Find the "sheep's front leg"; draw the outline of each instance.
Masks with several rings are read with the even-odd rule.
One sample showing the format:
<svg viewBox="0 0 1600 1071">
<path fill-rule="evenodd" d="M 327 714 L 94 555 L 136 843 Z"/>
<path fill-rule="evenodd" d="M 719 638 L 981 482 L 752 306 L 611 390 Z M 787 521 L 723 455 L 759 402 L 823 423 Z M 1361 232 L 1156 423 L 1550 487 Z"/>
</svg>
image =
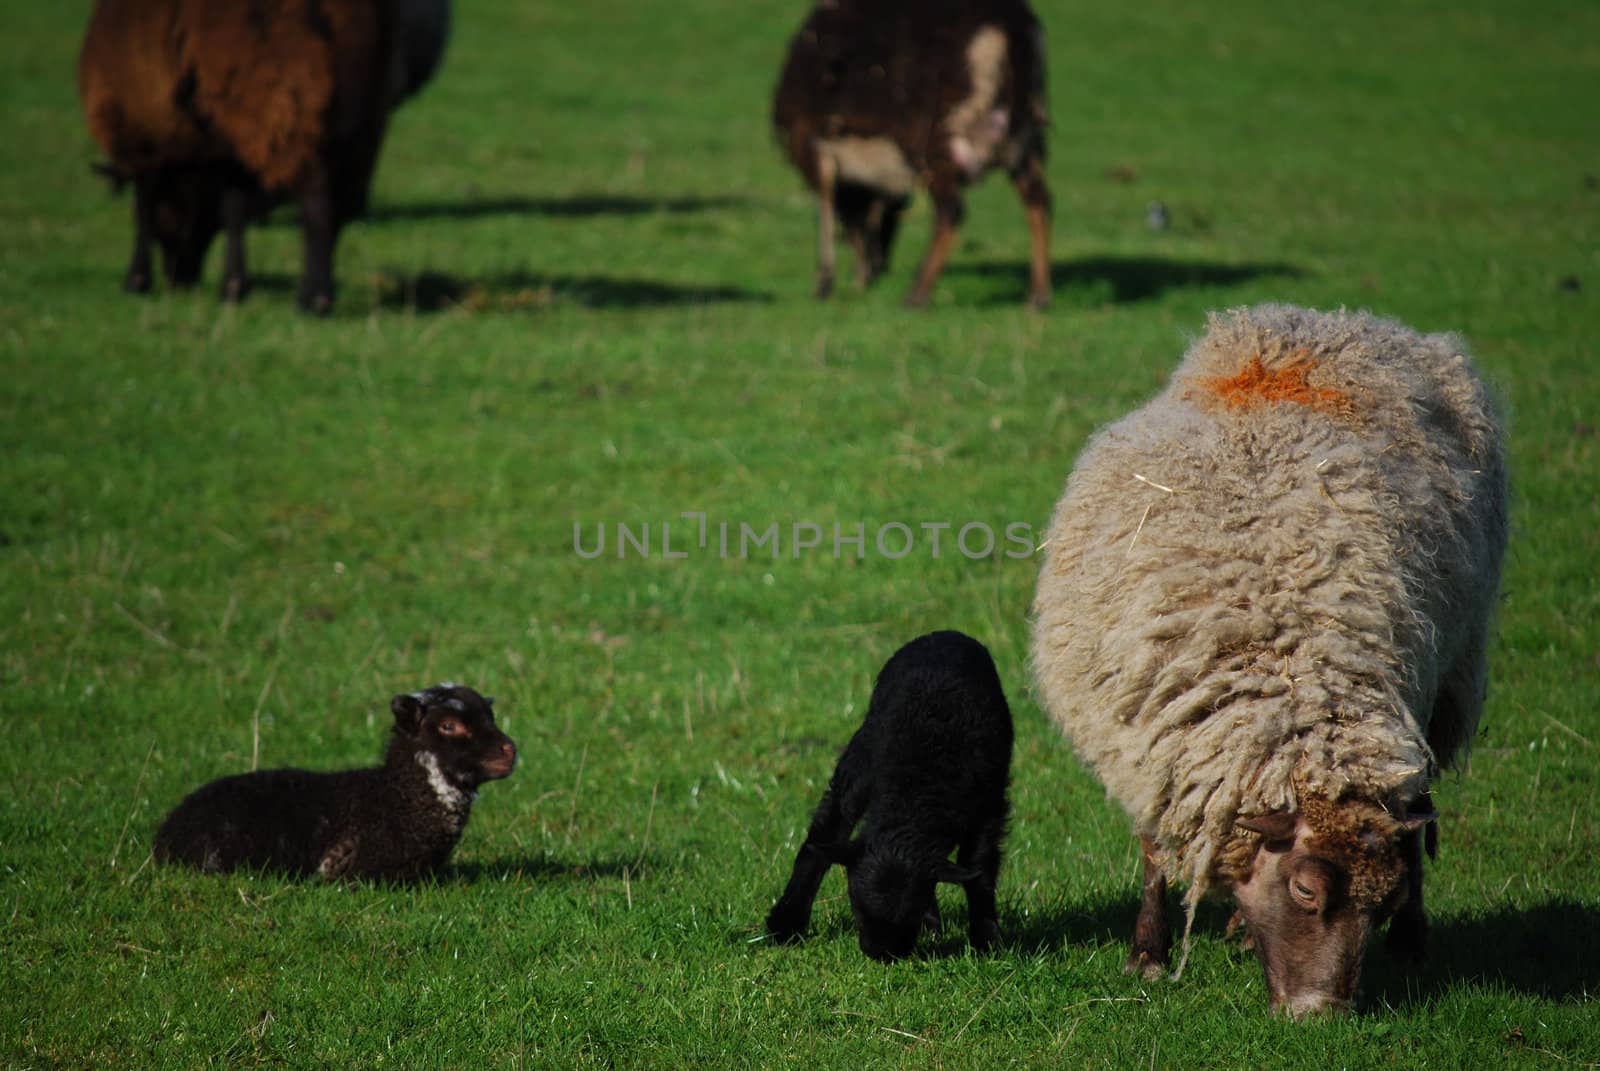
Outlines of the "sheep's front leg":
<svg viewBox="0 0 1600 1071">
<path fill-rule="evenodd" d="M 130 293 L 143 294 L 150 290 L 152 282 L 152 267 L 150 247 L 153 228 L 154 196 L 151 188 L 153 180 L 146 177 L 139 177 L 133 183 L 134 242 L 130 263 L 123 282 L 123 291 Z"/>
<path fill-rule="evenodd" d="M 226 244 L 221 296 L 224 302 L 237 302 L 243 299 L 250 289 L 245 250 L 245 232 L 248 215 L 247 194 L 241 189 L 229 186 L 222 194 L 222 214 L 226 237 Z"/>
<path fill-rule="evenodd" d="M 1051 196 L 1043 174 L 1042 160 L 1034 154 L 1013 177 L 1014 184 L 1025 208 L 1031 241 L 1029 304 L 1035 308 L 1045 308 L 1051 303 L 1051 287 L 1049 251 L 1049 238 L 1051 207 Z"/>
<path fill-rule="evenodd" d="M 1391 921 L 1385 939 L 1386 948 L 1398 962 L 1411 966 L 1420 965 L 1425 959 L 1429 929 L 1424 909 L 1423 886 L 1423 853 L 1425 837 L 1435 838 L 1436 823 L 1430 821 L 1427 826 L 1402 833 L 1399 842 L 1400 851 L 1406 867 L 1405 879 L 1406 897 Z M 1423 810 L 1431 811 L 1431 801 L 1425 793 L 1417 805 Z"/>
<path fill-rule="evenodd" d="M 1171 933 L 1165 905 L 1167 885 L 1166 877 L 1155 857 L 1154 845 L 1148 836 L 1141 836 L 1143 863 L 1142 897 L 1130 953 L 1124 965 L 1124 973 L 1137 973 L 1149 980 L 1155 980 L 1165 973 L 1170 963 Z"/>
<path fill-rule="evenodd" d="M 964 204 L 957 185 L 950 183 L 929 189 L 935 211 L 934 234 L 919 270 L 915 284 L 903 303 L 909 307 L 923 307 L 928 303 L 932 288 L 944 268 L 954 244 L 959 226 L 964 216 Z"/>
<path fill-rule="evenodd" d="M 818 193 L 817 275 L 814 296 L 819 299 L 827 298 L 832 292 L 835 274 L 835 218 L 836 164 L 830 156 L 822 153 L 817 159 Z"/>
<path fill-rule="evenodd" d="M 976 871 L 978 875 L 963 883 L 969 914 L 969 942 L 977 951 L 987 951 L 997 943 L 1000 937 L 996 898 L 996 892 L 1001 861 L 1001 844 L 1004 834 L 1004 815 L 980 827 L 975 836 L 962 844 L 957 854 L 957 866 Z"/>
</svg>

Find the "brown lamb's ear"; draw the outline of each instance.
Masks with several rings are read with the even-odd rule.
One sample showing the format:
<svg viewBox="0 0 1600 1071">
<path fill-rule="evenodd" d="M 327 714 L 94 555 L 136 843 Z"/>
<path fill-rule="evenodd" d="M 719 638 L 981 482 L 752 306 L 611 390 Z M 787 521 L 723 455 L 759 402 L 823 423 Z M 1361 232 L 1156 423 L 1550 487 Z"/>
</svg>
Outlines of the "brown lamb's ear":
<svg viewBox="0 0 1600 1071">
<path fill-rule="evenodd" d="M 395 719 L 396 726 L 403 732 L 409 735 L 414 735 L 419 731 L 424 709 L 420 696 L 415 694 L 398 694 L 391 700 L 391 709 Z"/>
<path fill-rule="evenodd" d="M 1296 816 L 1287 812 L 1276 812 L 1271 814 L 1257 816 L 1241 817 L 1236 822 L 1237 827 L 1260 834 L 1267 842 L 1292 840 L 1299 821 Z"/>
</svg>

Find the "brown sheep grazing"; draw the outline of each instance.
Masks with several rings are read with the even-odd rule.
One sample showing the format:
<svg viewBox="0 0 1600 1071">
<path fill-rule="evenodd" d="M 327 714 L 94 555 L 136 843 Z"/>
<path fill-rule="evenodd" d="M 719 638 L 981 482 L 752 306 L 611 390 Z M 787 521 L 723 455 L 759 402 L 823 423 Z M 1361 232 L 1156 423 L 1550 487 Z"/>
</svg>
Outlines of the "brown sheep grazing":
<svg viewBox="0 0 1600 1071">
<path fill-rule="evenodd" d="M 962 189 L 996 166 L 1006 169 L 1024 204 L 1032 237 L 1029 303 L 1042 308 L 1050 301 L 1048 238 L 1051 198 L 1045 179 L 1046 71 L 1042 28 L 1024 0 L 821 0 L 791 41 L 774 101 L 773 120 L 779 141 L 819 201 L 817 297 L 827 297 L 834 283 L 834 232 L 836 218 L 855 252 L 858 284 L 865 287 L 886 269 L 899 218 L 917 184 L 926 185 L 935 210 L 934 235 L 905 304 L 923 306 L 951 251 L 964 211 Z"/>
<path fill-rule="evenodd" d="M 221 297 L 237 302 L 249 289 L 244 246 L 244 225 L 282 199 L 298 201 L 304 237 L 304 265 L 297 299 L 302 310 L 326 314 L 334 300 L 333 249 L 341 227 L 365 211 L 368 189 L 391 109 L 422 85 L 437 64 L 448 29 L 448 0 L 262 0 L 248 5 L 204 3 L 196 0 L 97 0 L 80 54 L 79 92 L 91 134 L 111 159 L 99 170 L 134 189 L 135 245 L 123 289 L 140 294 L 151 287 L 150 244 L 156 241 L 169 285 L 185 288 L 198 280 L 208 246 L 220 228 L 227 233 Z"/>
</svg>

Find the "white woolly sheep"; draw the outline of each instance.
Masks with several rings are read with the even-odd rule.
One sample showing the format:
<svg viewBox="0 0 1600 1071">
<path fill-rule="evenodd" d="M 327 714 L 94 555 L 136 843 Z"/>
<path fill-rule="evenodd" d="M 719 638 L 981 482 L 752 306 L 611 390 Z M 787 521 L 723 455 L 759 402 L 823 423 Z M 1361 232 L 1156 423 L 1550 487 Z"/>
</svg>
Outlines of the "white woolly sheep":
<svg viewBox="0 0 1600 1071">
<path fill-rule="evenodd" d="M 844 865 L 861 950 L 872 959 L 891 960 L 909 955 L 922 928 L 939 925 L 934 885 L 939 882 L 962 883 L 968 902 L 970 944 L 982 951 L 999 939 L 995 895 L 1008 807 L 1007 790 L 1013 735 L 1011 716 L 992 659 L 983 644 L 957 631 L 940 631 L 912 640 L 888 660 L 877 679 L 865 719 L 843 752 L 797 856 L 789 882 L 767 918 L 767 929 L 780 943 L 797 940 L 808 926 L 814 897 L 831 863 Z M 860 836 L 850 840 L 857 823 L 864 824 Z"/>
<path fill-rule="evenodd" d="M 224 872 L 243 867 L 271 869 L 301 876 L 318 874 L 326 878 L 410 879 L 425 875 L 444 865 L 464 830 L 479 784 L 510 775 L 517 755 L 512 741 L 495 726 L 490 700 L 467 687 L 445 683 L 418 693 L 395 695 L 390 706 L 395 719 L 383 766 L 338 772 L 279 769 L 247 773 L 212 781 L 184 798 L 164 820 L 155 837 L 153 851 L 157 863 L 181 862 L 208 872 Z"/>
<path fill-rule="evenodd" d="M 1466 755 L 1481 712 L 1486 682 L 1485 651 L 1507 531 L 1507 482 L 1497 407 L 1455 336 L 1425 335 L 1372 315 L 1266 306 L 1215 316 L 1158 398 L 1097 434 L 1081 454 L 1053 516 L 1034 607 L 1033 667 L 1044 708 L 1131 817 L 1144 849 L 1145 889 L 1128 968 L 1156 977 L 1167 965 L 1171 939 L 1163 913 L 1166 877 L 1185 881 L 1188 927 L 1200 897 L 1214 889 L 1233 893 L 1266 973 L 1273 1004 L 1296 1016 L 1352 1004 L 1368 933 L 1390 915 L 1389 948 L 1402 958 L 1420 957 L 1427 931 L 1421 903 L 1424 828 L 1432 851 L 1431 780 Z"/>
</svg>

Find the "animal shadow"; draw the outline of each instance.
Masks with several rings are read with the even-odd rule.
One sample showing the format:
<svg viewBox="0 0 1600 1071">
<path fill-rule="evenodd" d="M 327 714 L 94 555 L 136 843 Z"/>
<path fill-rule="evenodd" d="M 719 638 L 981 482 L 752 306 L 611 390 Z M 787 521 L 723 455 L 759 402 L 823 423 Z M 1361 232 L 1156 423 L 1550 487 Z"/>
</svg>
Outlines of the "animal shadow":
<svg viewBox="0 0 1600 1071">
<path fill-rule="evenodd" d="M 584 194 L 567 197 L 502 197 L 457 201 L 424 201 L 374 206 L 365 217 L 367 221 L 377 223 L 434 219 L 464 220 L 488 217 L 525 215 L 564 218 L 582 218 L 600 216 L 632 216 L 657 213 L 680 214 L 735 208 L 747 203 L 745 198 L 734 196 L 643 197 L 600 194 Z"/>
<path fill-rule="evenodd" d="M 683 285 L 653 280 L 614 276 L 511 272 L 475 280 L 435 271 L 413 274 L 384 273 L 377 280 L 376 305 L 380 308 L 429 314 L 456 307 L 470 311 L 509 311 L 534 310 L 557 305 L 576 305 L 588 308 L 630 308 L 739 302 L 772 302 L 772 294 L 724 285 Z"/>
<path fill-rule="evenodd" d="M 663 864 L 658 856 L 648 852 L 641 856 L 573 861 L 564 861 L 547 856 L 502 858 L 483 862 L 449 863 L 439 871 L 439 881 L 468 884 L 528 881 L 542 883 L 607 881 L 628 878 L 636 880 L 643 874 L 661 871 Z"/>
<path fill-rule="evenodd" d="M 1035 912 L 1019 918 L 1013 913 L 1001 912 L 1002 945 L 1022 952 L 1035 953 L 1052 951 L 1067 946 L 1122 946 L 1124 952 L 1132 939 L 1139 908 L 1137 896 L 1105 896 L 1085 904 Z M 1196 935 L 1209 933 L 1222 934 L 1232 913 L 1227 905 L 1204 900 L 1197 910 L 1194 929 Z M 1181 938 L 1183 918 L 1181 905 L 1169 894 L 1166 914 L 1173 925 L 1175 946 Z"/>
<path fill-rule="evenodd" d="M 1202 261 L 1183 261 L 1160 257 L 1127 257 L 1101 256 L 1054 262 L 1051 269 L 1052 288 L 1060 295 L 1083 294 L 1117 305 L 1149 299 L 1175 288 L 1237 285 L 1260 277 L 1301 278 L 1307 274 L 1303 269 L 1281 262 L 1226 264 Z M 946 273 L 1003 281 L 1005 288 L 982 299 L 984 304 L 1015 304 L 1028 288 L 1028 269 L 1025 263 L 993 261 L 950 265 Z M 1072 300 L 1072 304 L 1096 303 Z"/>
<path fill-rule="evenodd" d="M 1401 1008 L 1421 1004 L 1462 983 L 1507 987 L 1522 993 L 1558 1001 L 1581 999 L 1600 990 L 1600 909 L 1560 898 L 1530 908 L 1503 908 L 1482 916 L 1434 918 L 1428 942 L 1428 959 L 1421 968 L 1407 972 L 1379 949 L 1369 950 L 1366 991 L 1369 1004 Z"/>
</svg>

